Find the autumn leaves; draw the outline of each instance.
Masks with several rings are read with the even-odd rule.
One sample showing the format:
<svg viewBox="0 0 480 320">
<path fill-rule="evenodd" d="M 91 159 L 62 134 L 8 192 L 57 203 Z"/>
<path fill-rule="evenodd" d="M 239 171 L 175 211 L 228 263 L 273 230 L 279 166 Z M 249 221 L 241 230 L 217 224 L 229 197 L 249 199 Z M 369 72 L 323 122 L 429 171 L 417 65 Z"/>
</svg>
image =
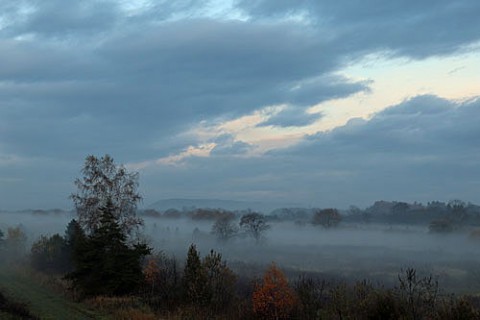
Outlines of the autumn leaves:
<svg viewBox="0 0 480 320">
<path fill-rule="evenodd" d="M 257 285 L 253 294 L 252 300 L 254 313 L 261 319 L 289 319 L 297 303 L 297 298 L 294 290 L 289 286 L 285 274 L 273 263 L 265 272 L 262 283 Z"/>
</svg>

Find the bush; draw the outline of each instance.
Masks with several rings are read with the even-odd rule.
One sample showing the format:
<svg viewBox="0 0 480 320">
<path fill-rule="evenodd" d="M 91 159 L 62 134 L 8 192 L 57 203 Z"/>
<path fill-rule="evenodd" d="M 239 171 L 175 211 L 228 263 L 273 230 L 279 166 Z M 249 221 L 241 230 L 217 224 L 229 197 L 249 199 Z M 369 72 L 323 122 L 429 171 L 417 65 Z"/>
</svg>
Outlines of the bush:
<svg viewBox="0 0 480 320">
<path fill-rule="evenodd" d="M 42 236 L 33 244 L 31 250 L 31 261 L 32 267 L 39 271 L 50 273 L 64 273 L 70 271 L 71 268 L 70 251 L 64 238 L 62 238 L 58 233 L 50 237 Z"/>
</svg>

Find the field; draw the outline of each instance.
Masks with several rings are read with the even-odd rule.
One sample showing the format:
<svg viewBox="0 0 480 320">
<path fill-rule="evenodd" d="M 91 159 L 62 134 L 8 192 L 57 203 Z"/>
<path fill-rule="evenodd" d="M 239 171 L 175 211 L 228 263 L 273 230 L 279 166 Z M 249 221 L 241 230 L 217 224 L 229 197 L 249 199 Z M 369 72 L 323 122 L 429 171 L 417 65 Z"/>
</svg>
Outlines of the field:
<svg viewBox="0 0 480 320">
<path fill-rule="evenodd" d="M 381 282 L 388 286 L 396 285 L 398 273 L 412 266 L 424 275 L 431 274 L 438 278 L 441 289 L 445 291 L 459 294 L 475 294 L 480 292 L 480 268 L 479 242 L 468 238 L 469 230 L 447 234 L 431 234 L 426 226 L 391 225 L 381 224 L 346 224 L 331 230 L 309 225 L 297 225 L 292 222 L 271 222 L 271 228 L 265 234 L 265 241 L 260 245 L 256 245 L 249 239 L 237 238 L 226 244 L 218 244 L 210 233 L 212 222 L 147 218 L 145 231 L 154 247 L 182 259 L 190 243 L 195 242 L 202 253 L 206 254 L 212 249 L 219 251 L 237 273 L 243 274 L 248 270 L 247 276 L 260 276 L 267 265 L 274 262 L 294 275 L 303 273 L 316 274 L 321 277 L 336 278 L 352 281 L 361 280 L 367 278 L 375 282 Z"/>
<path fill-rule="evenodd" d="M 0 290 L 8 299 L 25 304 L 30 313 L 42 319 L 70 319 L 74 320 L 91 319 L 109 319 L 109 318 L 91 310 L 82 304 L 73 302 L 61 293 L 53 290 L 52 285 L 45 282 L 48 281 L 26 270 L 19 269 L 18 267 L 14 270 L 3 266 L 0 270 Z"/>
</svg>

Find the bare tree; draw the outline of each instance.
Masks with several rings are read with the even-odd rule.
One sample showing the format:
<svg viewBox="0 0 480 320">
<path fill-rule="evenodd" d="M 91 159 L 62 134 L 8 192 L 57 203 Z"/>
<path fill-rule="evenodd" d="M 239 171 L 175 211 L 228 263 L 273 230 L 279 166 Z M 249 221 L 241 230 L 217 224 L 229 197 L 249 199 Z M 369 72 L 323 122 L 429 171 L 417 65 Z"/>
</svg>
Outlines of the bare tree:
<svg viewBox="0 0 480 320">
<path fill-rule="evenodd" d="M 266 222 L 264 215 L 258 213 L 252 212 L 242 216 L 240 222 L 240 227 L 248 234 L 254 238 L 258 245 L 264 237 L 264 233 L 271 227 Z"/>
<path fill-rule="evenodd" d="M 227 215 L 224 215 L 216 220 L 212 227 L 211 233 L 216 236 L 218 241 L 223 242 L 227 242 L 237 234 L 238 230 L 237 226 L 235 225 L 232 217 Z"/>
<path fill-rule="evenodd" d="M 400 286 L 396 289 L 399 291 L 401 299 L 405 300 L 407 311 L 413 320 L 431 318 L 434 311 L 438 296 L 438 280 L 431 275 L 423 277 L 418 277 L 417 274 L 416 269 L 412 268 L 408 268 L 399 275 L 398 276 Z"/>
<path fill-rule="evenodd" d="M 100 158 L 91 155 L 86 157 L 84 165 L 81 171 L 83 177 L 74 181 L 78 191 L 70 196 L 73 201 L 79 217 L 80 224 L 85 228 L 87 232 L 91 232 L 99 226 L 101 215 L 98 214 L 100 209 L 105 206 L 110 201 L 113 208 L 113 213 L 121 228 L 122 232 L 129 235 L 140 225 L 142 224 L 142 220 L 136 216 L 137 203 L 142 199 L 137 191 L 138 185 L 138 173 L 129 173 L 123 165 L 117 166 L 111 156 L 107 155 Z"/>
</svg>

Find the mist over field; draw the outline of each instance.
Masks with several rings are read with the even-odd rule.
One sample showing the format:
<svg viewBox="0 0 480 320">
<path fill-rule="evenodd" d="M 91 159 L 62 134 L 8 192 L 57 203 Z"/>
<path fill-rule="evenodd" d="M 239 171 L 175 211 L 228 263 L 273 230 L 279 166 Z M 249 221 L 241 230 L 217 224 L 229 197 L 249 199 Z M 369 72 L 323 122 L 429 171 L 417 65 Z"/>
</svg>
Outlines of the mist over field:
<svg viewBox="0 0 480 320">
<path fill-rule="evenodd" d="M 480 288 L 480 273 L 476 272 L 480 264 L 480 256 L 478 252 L 479 239 L 472 238 L 471 233 L 475 226 L 449 233 L 434 233 L 425 225 L 346 221 L 334 228 L 325 228 L 311 224 L 309 215 L 302 221 L 271 219 L 267 222 L 270 226 L 260 244 L 245 234 L 239 233 L 226 243 L 219 242 L 211 230 L 215 220 L 196 220 L 184 217 L 176 218 L 157 217 L 141 214 L 144 224 L 140 230 L 141 236 L 154 250 L 175 258 L 182 262 L 190 245 L 195 244 L 202 255 L 207 255 L 212 250 L 219 252 L 236 273 L 250 277 L 260 277 L 267 265 L 274 262 L 286 270 L 293 279 L 302 274 L 352 281 L 360 280 L 366 278 L 391 286 L 395 285 L 396 277 L 401 271 L 409 267 L 413 267 L 426 274 L 431 274 L 438 278 L 443 288 L 453 292 L 468 292 Z M 27 248 L 42 235 L 50 236 L 56 233 L 63 235 L 68 222 L 77 216 L 72 212 L 61 212 L 52 213 L 12 212 L 0 212 L 0 229 L 6 231 L 7 227 L 20 226 L 28 235 Z M 241 214 L 237 214 L 234 223 L 238 223 Z"/>
</svg>

